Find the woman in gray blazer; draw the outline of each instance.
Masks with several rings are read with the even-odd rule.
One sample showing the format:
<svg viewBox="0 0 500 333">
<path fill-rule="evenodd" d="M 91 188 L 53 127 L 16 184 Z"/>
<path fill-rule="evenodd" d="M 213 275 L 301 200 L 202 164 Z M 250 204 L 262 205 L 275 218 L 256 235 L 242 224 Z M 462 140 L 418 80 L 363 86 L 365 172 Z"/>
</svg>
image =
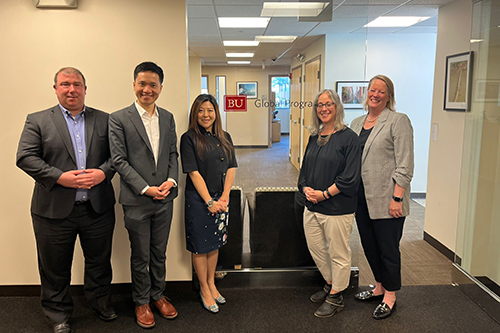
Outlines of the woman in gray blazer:
<svg viewBox="0 0 500 333">
<path fill-rule="evenodd" d="M 362 159 L 361 182 L 358 193 L 358 208 L 356 212 L 356 220 L 363 248 L 376 281 L 375 289 L 361 292 L 355 295 L 356 300 L 382 300 L 373 313 L 373 318 L 380 319 L 388 317 L 394 311 L 396 303 L 395 292 L 401 288 L 401 265 L 399 245 L 402 235 L 405 218 L 409 214 L 410 186 L 414 167 L 413 130 L 409 118 L 404 114 L 395 112 L 395 103 L 394 86 L 391 80 L 383 75 L 377 75 L 370 80 L 366 99 L 364 105 L 368 113 L 353 120 L 351 127 L 359 136 L 362 149 Z"/>
</svg>

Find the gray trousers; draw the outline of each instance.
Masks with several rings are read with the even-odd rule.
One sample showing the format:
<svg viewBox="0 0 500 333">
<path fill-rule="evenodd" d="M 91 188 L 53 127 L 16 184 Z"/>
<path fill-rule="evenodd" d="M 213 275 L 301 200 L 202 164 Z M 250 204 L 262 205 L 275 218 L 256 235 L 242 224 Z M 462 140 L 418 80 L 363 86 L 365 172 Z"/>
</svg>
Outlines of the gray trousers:
<svg viewBox="0 0 500 333">
<path fill-rule="evenodd" d="M 148 304 L 151 300 L 156 301 L 162 298 L 166 282 L 166 250 L 170 231 L 173 209 L 173 202 L 171 201 L 166 203 L 154 202 L 145 206 L 123 206 L 125 226 L 128 231 L 131 248 L 131 260 L 130 260 L 132 280 L 132 296 L 133 300 L 137 306 Z"/>
</svg>

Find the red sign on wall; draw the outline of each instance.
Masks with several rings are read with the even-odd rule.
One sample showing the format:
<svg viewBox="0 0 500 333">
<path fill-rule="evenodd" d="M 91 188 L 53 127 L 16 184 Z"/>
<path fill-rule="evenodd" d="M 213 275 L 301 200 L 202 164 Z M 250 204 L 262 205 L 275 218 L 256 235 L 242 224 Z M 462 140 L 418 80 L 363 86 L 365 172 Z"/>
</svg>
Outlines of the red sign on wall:
<svg viewBox="0 0 500 333">
<path fill-rule="evenodd" d="M 226 112 L 246 112 L 247 110 L 247 96 L 245 95 L 240 96 L 232 95 L 225 95 L 224 98 L 224 108 Z"/>
</svg>

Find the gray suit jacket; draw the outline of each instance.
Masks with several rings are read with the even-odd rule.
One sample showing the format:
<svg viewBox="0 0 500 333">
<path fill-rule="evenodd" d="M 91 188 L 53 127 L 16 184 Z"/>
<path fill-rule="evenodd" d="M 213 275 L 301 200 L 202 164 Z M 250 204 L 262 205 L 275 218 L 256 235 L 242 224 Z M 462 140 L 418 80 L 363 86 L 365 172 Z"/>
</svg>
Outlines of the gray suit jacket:
<svg viewBox="0 0 500 333">
<path fill-rule="evenodd" d="M 158 159 L 156 165 L 152 148 L 142 120 L 134 103 L 132 105 L 111 114 L 109 120 L 109 128 L 110 146 L 113 166 L 120 175 L 121 179 L 121 186 L 119 202 L 124 205 L 137 206 L 146 205 L 153 202 L 153 198 L 146 195 L 141 195 L 141 191 L 147 186 L 159 186 L 169 178 L 173 178 L 178 183 L 178 163 L 177 140 L 174 117 L 171 113 L 164 109 L 158 107 L 160 133 Z M 178 188 L 174 187 L 162 202 L 167 202 L 172 200 L 177 196 Z"/>
<path fill-rule="evenodd" d="M 34 179 L 35 183 L 31 207 L 32 213 L 48 218 L 59 219 L 67 217 L 73 209 L 76 193 L 76 189 L 64 187 L 56 183 L 63 172 L 77 169 L 76 160 L 72 142 L 68 128 L 60 107 L 57 105 L 49 109 L 28 115 L 25 124 L 20 140 L 17 153 L 17 165 Z M 114 193 L 111 181 L 115 172 L 111 167 L 108 137 L 108 114 L 86 106 L 85 120 L 86 168 L 98 168 L 104 171 L 106 178 L 103 182 L 89 190 L 88 195 L 93 208 L 98 213 L 102 213 L 113 207 L 115 202 Z"/>
<path fill-rule="evenodd" d="M 361 175 L 364 187 L 370 217 L 374 219 L 393 218 L 389 213 L 389 208 L 396 182 L 405 189 L 403 204 L 403 216 L 409 215 L 410 185 L 413 175 L 414 163 L 413 130 L 410 120 L 405 114 L 391 111 L 386 108 L 381 113 L 366 142 L 362 155 L 362 166 Z M 366 118 L 366 114 L 353 120 L 351 124 L 353 131 L 359 135 Z"/>
</svg>

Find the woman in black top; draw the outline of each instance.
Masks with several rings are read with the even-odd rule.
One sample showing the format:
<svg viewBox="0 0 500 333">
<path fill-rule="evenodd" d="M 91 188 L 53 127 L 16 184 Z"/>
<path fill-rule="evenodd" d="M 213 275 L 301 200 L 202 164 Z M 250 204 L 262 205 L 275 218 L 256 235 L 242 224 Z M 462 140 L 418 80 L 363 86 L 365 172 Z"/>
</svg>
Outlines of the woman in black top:
<svg viewBox="0 0 500 333">
<path fill-rule="evenodd" d="M 185 193 L 185 221 L 187 250 L 193 253 L 193 263 L 200 285 L 200 293 L 201 301 L 205 308 L 214 313 L 220 311 L 217 303 L 221 304 L 227 302 L 215 286 L 214 279 L 218 256 L 218 249 L 227 242 L 227 221 L 229 198 L 230 191 L 235 177 L 235 169 L 237 165 L 234 149 L 230 135 L 222 129 L 219 110 L 215 98 L 208 94 L 201 94 L 195 100 L 191 108 L 188 131 L 182 135 L 180 146 L 183 172 L 188 174 Z"/>
<path fill-rule="evenodd" d="M 312 112 L 310 129 L 311 133 L 304 157 L 298 184 L 299 188 L 306 196 L 306 208 L 304 212 L 304 227 L 309 250 L 320 272 L 327 283 L 322 290 L 314 294 L 309 298 L 314 302 L 324 302 L 313 315 L 319 317 L 329 317 L 343 309 L 344 305 L 342 291 L 348 287 L 351 267 L 351 254 L 349 243 L 357 202 L 356 194 L 360 179 L 361 157 L 358 136 L 344 124 L 344 114 L 343 107 L 337 93 L 331 90 L 324 90 L 316 96 Z"/>
</svg>

